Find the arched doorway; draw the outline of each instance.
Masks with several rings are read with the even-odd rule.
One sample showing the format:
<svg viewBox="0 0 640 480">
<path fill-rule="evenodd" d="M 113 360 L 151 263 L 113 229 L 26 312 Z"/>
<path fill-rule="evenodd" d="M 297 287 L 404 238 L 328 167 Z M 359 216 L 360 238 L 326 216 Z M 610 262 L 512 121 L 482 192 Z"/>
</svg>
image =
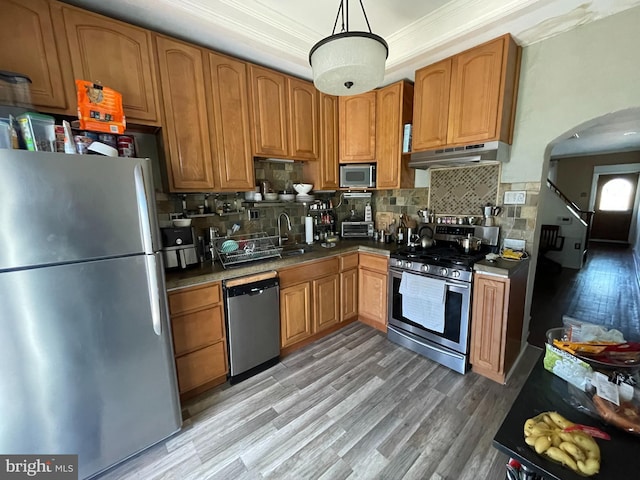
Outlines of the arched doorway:
<svg viewBox="0 0 640 480">
<path fill-rule="evenodd" d="M 592 208 L 601 215 L 593 236 L 598 235 L 600 240 L 619 241 L 623 247 L 612 250 L 610 257 L 601 257 L 609 253 L 591 249 L 592 257 L 581 271 L 564 268 L 552 275 L 540 268 L 536 269 L 532 299 L 529 343 L 540 345 L 544 343 L 546 329 L 562 325 L 563 314 L 611 328 L 618 326 L 625 331 L 638 331 L 638 314 L 640 310 L 640 292 L 635 270 L 635 253 L 640 245 L 638 237 L 638 178 L 640 170 L 640 135 L 636 136 L 637 146 L 601 142 L 599 151 L 592 142 L 590 150 L 571 153 L 567 150 L 567 143 L 578 137 L 586 138 L 606 127 L 609 139 L 613 140 L 616 128 L 620 137 L 625 137 L 624 133 L 634 131 L 627 120 L 635 118 L 635 125 L 640 125 L 640 108 L 619 111 L 619 119 L 612 113 L 582 124 L 560 136 L 548 145 L 546 162 L 554 163 L 548 170 L 561 189 L 566 188 L 572 197 L 586 209 Z M 537 223 L 554 218 L 544 211 L 551 202 L 548 197 L 552 194 L 543 182 Z M 569 165 L 566 183 L 562 181 L 561 162 L 567 160 Z M 560 161 L 553 157 L 558 152 L 563 152 Z M 596 264 L 597 272 L 588 269 Z M 569 242 L 568 248 L 576 247 Z"/>
</svg>

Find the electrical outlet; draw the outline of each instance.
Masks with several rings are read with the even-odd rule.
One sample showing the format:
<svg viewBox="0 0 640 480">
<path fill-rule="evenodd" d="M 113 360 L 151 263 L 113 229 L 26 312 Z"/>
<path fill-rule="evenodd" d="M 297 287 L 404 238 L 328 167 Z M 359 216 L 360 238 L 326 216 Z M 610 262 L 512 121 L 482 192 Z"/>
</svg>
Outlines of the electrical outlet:
<svg viewBox="0 0 640 480">
<path fill-rule="evenodd" d="M 577 242 L 574 245 L 574 249 L 579 250 L 581 247 L 581 243 Z"/>
<path fill-rule="evenodd" d="M 522 205 L 526 203 L 526 191 L 508 191 L 504 193 L 504 205 Z"/>
</svg>

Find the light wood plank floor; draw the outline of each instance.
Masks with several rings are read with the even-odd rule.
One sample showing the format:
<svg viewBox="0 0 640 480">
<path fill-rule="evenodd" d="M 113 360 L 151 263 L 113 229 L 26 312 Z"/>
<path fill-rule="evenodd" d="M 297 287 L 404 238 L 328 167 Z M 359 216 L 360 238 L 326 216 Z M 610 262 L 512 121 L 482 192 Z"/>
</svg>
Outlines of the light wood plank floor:
<svg viewBox="0 0 640 480">
<path fill-rule="evenodd" d="M 491 446 L 492 439 L 540 351 L 529 346 L 508 384 L 499 385 L 472 372 L 461 375 L 388 341 L 380 332 L 357 322 L 289 356 L 273 368 L 234 386 L 225 384 L 184 405 L 185 424 L 182 432 L 101 475 L 99 480 L 144 479 L 179 479 L 183 480 L 224 479 L 424 479 L 428 480 L 503 479 L 506 457 Z"/>
</svg>

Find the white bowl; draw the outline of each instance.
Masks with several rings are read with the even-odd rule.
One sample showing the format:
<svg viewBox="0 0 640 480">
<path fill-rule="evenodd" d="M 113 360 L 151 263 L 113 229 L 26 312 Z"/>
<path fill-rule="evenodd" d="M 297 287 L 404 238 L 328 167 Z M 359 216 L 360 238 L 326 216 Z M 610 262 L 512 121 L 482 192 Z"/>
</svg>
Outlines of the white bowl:
<svg viewBox="0 0 640 480">
<path fill-rule="evenodd" d="M 192 220 L 192 219 L 188 218 L 190 219 L 174 219 L 173 218 L 172 223 L 174 227 L 186 227 L 191 226 Z"/>
<path fill-rule="evenodd" d="M 287 194 L 281 193 L 283 194 L 279 194 L 279 200 L 285 202 L 291 202 L 295 201 L 295 194 Z"/>
<path fill-rule="evenodd" d="M 263 195 L 264 200 L 269 201 L 275 201 L 279 199 L 278 193 L 274 192 L 265 192 Z"/>
<path fill-rule="evenodd" d="M 297 192 L 304 195 L 309 193 L 312 189 L 313 188 L 313 184 L 300 183 L 298 184 L 294 184 L 293 186 L 296 191 Z"/>
</svg>

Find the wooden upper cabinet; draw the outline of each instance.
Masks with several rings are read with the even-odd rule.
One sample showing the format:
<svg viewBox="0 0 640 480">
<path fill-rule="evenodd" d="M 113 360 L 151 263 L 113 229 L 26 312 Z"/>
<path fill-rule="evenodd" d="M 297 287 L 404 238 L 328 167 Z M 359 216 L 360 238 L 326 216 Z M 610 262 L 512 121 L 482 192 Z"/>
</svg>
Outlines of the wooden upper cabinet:
<svg viewBox="0 0 640 480">
<path fill-rule="evenodd" d="M 48 111 L 52 109 L 61 110 L 65 113 L 75 113 L 75 102 L 67 102 L 51 16 L 48 0 L 0 0 L 0 9 L 0 69 L 25 74 L 33 81 L 30 87 L 30 100 L 28 95 L 20 95 L 14 90 L 8 91 L 0 87 L 0 100 L 7 102 L 23 101 L 30 102 L 41 110 Z"/>
<path fill-rule="evenodd" d="M 496 39 L 424 68 L 416 72 L 413 137 L 413 152 L 446 146 L 454 146 L 472 143 L 498 140 L 511 144 L 512 139 L 519 74 L 521 50 L 507 33 Z"/>
<path fill-rule="evenodd" d="M 164 110 L 163 135 L 165 142 L 165 152 L 167 156 L 170 191 L 209 191 L 215 188 L 213 172 L 205 83 L 203 52 L 200 48 L 162 36 L 156 36 L 157 53 Z"/>
<path fill-rule="evenodd" d="M 502 75 L 502 68 L 504 45 L 504 37 L 480 46 L 454 57 L 454 66 L 452 76 L 451 112 L 449 118 L 449 135 L 448 144 L 463 143 L 496 138 L 497 134 L 497 123 L 501 100 L 500 96 Z"/>
<path fill-rule="evenodd" d="M 250 75 L 252 104 L 253 136 L 253 153 L 257 156 L 265 156 L 288 157 L 289 144 L 288 135 L 288 100 L 286 76 L 277 72 L 250 64 Z"/>
<path fill-rule="evenodd" d="M 287 87 L 289 94 L 289 118 L 290 126 L 289 139 L 290 143 L 289 156 L 299 159 L 316 160 L 319 158 L 319 145 L 318 136 L 319 132 L 318 123 L 319 119 L 318 110 L 318 93 L 313 84 L 309 82 L 290 77 L 287 77 Z"/>
<path fill-rule="evenodd" d="M 447 136 L 451 79 L 452 59 L 450 58 L 416 71 L 415 78 L 415 90 L 413 114 L 413 125 L 412 150 L 417 151 L 441 146 L 447 144 Z"/>
<path fill-rule="evenodd" d="M 89 80 L 110 87 L 122 94 L 123 107 L 128 122 L 155 125 L 159 125 L 160 121 L 157 97 L 157 90 L 151 32 L 147 30 L 105 17 L 64 5 L 62 12 L 74 79 Z"/>
<path fill-rule="evenodd" d="M 413 102 L 413 84 L 405 81 L 400 81 L 376 91 L 376 158 L 377 162 L 376 179 L 376 185 L 377 189 L 410 188 L 414 187 L 415 170 L 408 167 L 409 155 L 402 155 L 402 146 L 405 123 L 411 123 Z"/>
<path fill-rule="evenodd" d="M 230 190 L 237 191 L 254 189 L 255 185 L 249 114 L 249 104 L 247 80 L 247 63 L 222 55 L 210 52 L 208 56 L 211 92 L 209 110 L 213 112 L 212 123 L 212 135 L 215 139 L 214 152 L 214 163 L 216 167 L 216 182 L 222 190 Z"/>
<path fill-rule="evenodd" d="M 318 162 L 305 162 L 303 165 L 303 175 L 305 179 L 314 185 L 314 189 L 319 190 L 330 190 L 339 188 L 338 167 L 338 97 L 320 93 L 319 107 L 320 123 L 319 121 L 320 143 L 320 157 Z"/>
<path fill-rule="evenodd" d="M 339 96 L 339 139 L 340 143 L 339 158 L 339 163 L 352 163 L 376 161 L 376 91 L 373 91 L 353 96 Z"/>
</svg>

